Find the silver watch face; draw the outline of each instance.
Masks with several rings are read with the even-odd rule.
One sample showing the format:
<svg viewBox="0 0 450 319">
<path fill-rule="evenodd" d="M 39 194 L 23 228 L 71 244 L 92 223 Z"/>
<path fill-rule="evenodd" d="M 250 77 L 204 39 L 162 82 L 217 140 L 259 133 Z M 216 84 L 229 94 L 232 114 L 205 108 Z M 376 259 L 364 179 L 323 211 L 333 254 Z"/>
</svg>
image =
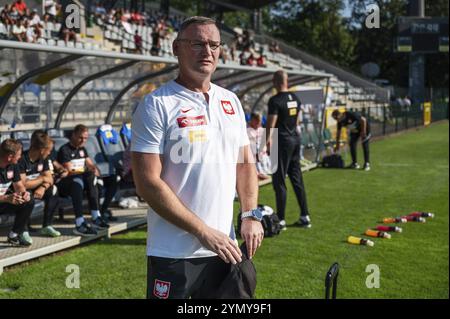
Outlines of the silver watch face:
<svg viewBox="0 0 450 319">
<path fill-rule="evenodd" d="M 260 220 L 262 220 L 262 213 L 260 209 L 256 209 L 252 211 L 252 215 L 257 219 Z"/>
</svg>

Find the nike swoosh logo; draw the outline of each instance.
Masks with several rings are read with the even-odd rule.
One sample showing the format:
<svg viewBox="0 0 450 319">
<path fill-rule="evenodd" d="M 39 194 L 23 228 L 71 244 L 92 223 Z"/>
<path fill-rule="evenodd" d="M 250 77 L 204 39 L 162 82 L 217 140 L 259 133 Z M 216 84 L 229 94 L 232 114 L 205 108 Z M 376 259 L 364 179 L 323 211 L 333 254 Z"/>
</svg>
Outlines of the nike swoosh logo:
<svg viewBox="0 0 450 319">
<path fill-rule="evenodd" d="M 190 108 L 188 109 L 181 109 L 181 111 L 182 113 L 186 113 L 193 109 L 194 108 Z"/>
</svg>

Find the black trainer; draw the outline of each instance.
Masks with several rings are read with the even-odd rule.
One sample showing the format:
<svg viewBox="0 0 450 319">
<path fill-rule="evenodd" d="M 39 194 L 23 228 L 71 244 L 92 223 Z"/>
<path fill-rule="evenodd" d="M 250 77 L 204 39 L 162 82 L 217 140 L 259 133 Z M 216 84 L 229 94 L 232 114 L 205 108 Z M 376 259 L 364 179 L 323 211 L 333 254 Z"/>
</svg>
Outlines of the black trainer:
<svg viewBox="0 0 450 319">
<path fill-rule="evenodd" d="M 113 216 L 111 210 L 109 210 L 102 212 L 102 216 L 104 221 L 109 222 L 107 221 L 111 222 L 115 222 L 118 221 L 118 218 Z"/>
<path fill-rule="evenodd" d="M 309 215 L 305 216 L 300 217 L 300 219 L 294 223 L 295 226 L 305 228 L 310 228 L 312 227 L 311 223 L 311 219 L 310 219 Z"/>
<path fill-rule="evenodd" d="M 28 247 L 31 246 L 32 242 L 25 240 L 26 239 L 22 237 L 24 236 L 16 235 L 15 237 L 11 237 L 10 234 L 8 234 L 7 239 L 8 243 L 9 243 L 14 246 Z"/>
<path fill-rule="evenodd" d="M 106 229 L 110 227 L 110 225 L 104 220 L 102 216 L 99 216 L 99 217 L 93 220 L 92 221 L 93 226 L 99 229 Z"/>
<path fill-rule="evenodd" d="M 85 220 L 80 226 L 76 226 L 74 230 L 73 229 L 74 234 L 87 237 L 94 236 L 95 236 L 98 234 L 96 230 L 92 228 L 92 226 L 88 223 Z"/>
</svg>

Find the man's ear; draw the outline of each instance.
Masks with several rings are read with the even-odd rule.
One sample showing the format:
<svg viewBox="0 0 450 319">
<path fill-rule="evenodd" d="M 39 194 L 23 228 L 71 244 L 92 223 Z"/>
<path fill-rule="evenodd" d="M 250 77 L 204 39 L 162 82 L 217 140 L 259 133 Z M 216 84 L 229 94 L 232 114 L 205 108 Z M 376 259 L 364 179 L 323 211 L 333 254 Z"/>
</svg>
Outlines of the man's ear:
<svg viewBox="0 0 450 319">
<path fill-rule="evenodd" d="M 173 55 L 176 56 L 178 56 L 178 49 L 179 51 L 178 41 L 174 40 L 172 46 Z"/>
</svg>

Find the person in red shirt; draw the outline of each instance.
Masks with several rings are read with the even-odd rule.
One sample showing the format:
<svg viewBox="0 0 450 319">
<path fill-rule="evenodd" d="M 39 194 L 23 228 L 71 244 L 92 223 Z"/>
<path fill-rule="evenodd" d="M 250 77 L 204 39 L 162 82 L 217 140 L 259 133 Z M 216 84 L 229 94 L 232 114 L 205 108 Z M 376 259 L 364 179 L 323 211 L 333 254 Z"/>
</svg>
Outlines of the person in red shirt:
<svg viewBox="0 0 450 319">
<path fill-rule="evenodd" d="M 17 0 L 14 4 L 14 6 L 18 11 L 21 16 L 22 16 L 26 13 L 27 9 L 27 7 L 26 3 L 22 0 Z"/>
</svg>

